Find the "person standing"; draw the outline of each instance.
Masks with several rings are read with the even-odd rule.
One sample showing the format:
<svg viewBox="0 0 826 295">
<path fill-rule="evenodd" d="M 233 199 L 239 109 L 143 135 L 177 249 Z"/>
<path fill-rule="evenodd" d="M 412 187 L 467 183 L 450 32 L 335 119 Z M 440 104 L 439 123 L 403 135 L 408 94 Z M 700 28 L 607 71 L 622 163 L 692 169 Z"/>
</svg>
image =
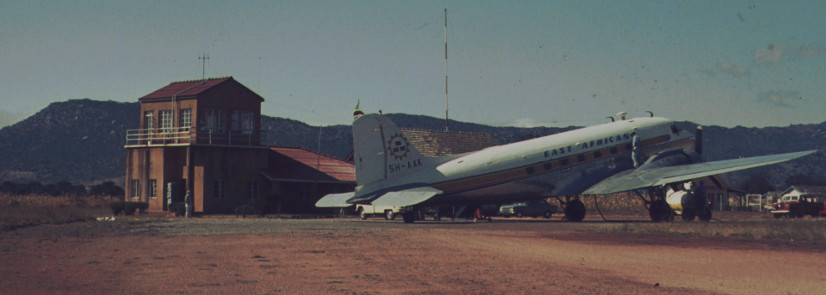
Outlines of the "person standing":
<svg viewBox="0 0 826 295">
<path fill-rule="evenodd" d="M 634 168 L 640 167 L 639 166 L 638 159 L 639 153 L 638 149 L 640 144 L 640 140 L 638 136 L 635 128 L 633 132 L 631 133 L 632 139 L 632 159 Z"/>
<path fill-rule="evenodd" d="M 186 215 L 185 213 L 186 218 L 190 218 L 192 215 L 194 207 L 194 201 L 192 195 L 191 190 L 187 190 L 185 197 L 185 203 Z"/>
</svg>

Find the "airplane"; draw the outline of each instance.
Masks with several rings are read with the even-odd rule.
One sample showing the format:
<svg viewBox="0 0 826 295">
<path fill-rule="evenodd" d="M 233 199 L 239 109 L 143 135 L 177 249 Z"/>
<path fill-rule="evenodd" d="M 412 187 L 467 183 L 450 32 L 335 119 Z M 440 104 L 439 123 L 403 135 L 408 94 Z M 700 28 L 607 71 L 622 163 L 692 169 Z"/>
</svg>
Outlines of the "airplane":
<svg viewBox="0 0 826 295">
<path fill-rule="evenodd" d="M 783 162 L 812 154 L 817 150 L 708 162 L 702 162 L 702 130 L 699 126 L 696 135 L 677 128 L 673 121 L 666 118 L 651 116 L 627 119 L 625 113 L 618 114 L 619 118 L 611 122 L 518 142 L 490 147 L 465 154 L 430 157 L 420 154 L 401 130 L 388 118 L 381 114 L 365 114 L 356 107 L 353 124 L 354 156 L 357 184 L 353 192 L 324 195 L 315 205 L 320 208 L 339 208 L 368 203 L 377 206 L 400 206 L 404 223 L 414 223 L 418 210 L 431 206 L 499 204 L 555 197 L 560 201 L 567 221 L 582 221 L 587 210 L 579 198 L 573 196 L 647 190 L 652 192 L 646 202 L 652 221 L 664 221 L 673 219 L 672 205 L 666 202 L 665 189 L 683 190 L 683 182 L 724 173 Z M 689 208 L 680 208 L 684 213 Z"/>
</svg>

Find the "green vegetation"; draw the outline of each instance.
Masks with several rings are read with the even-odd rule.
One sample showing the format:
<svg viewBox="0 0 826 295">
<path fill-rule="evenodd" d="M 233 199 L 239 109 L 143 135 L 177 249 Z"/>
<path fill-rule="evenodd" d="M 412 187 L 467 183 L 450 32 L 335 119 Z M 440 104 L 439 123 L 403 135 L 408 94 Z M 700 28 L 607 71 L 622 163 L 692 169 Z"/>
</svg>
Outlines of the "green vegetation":
<svg viewBox="0 0 826 295">
<path fill-rule="evenodd" d="M 110 207 L 111 203 L 118 200 L 109 196 L 66 196 L 56 197 L 48 195 L 17 195 L 0 193 L 0 231 L 6 231 L 29 226 L 44 224 L 59 224 L 93 219 L 99 216 L 106 216 L 111 214 Z"/>
<path fill-rule="evenodd" d="M 263 217 L 267 210 L 267 205 L 268 205 L 266 201 L 262 199 L 250 199 L 247 203 L 237 206 L 234 210 L 236 217 L 241 216 L 242 218 L 246 218 L 246 215 L 255 215 L 259 217 Z"/>
<path fill-rule="evenodd" d="M 620 226 L 605 227 L 605 231 L 610 231 L 627 233 L 650 234 L 685 235 L 706 238 L 726 238 L 748 240 L 755 240 L 789 242 L 810 242 L 817 243 L 826 241 L 826 218 L 806 218 L 804 219 L 772 220 L 746 220 L 699 222 L 686 223 L 682 222 L 662 223 L 627 223 Z"/>
<path fill-rule="evenodd" d="M 186 211 L 186 207 L 184 202 L 174 202 L 169 205 L 169 211 L 174 212 L 175 216 L 179 217 L 181 216 L 185 216 Z"/>
<path fill-rule="evenodd" d="M 136 211 L 140 214 L 145 213 L 148 208 L 148 203 L 138 202 L 134 202 L 119 201 L 110 204 L 113 215 L 118 215 L 122 214 L 127 215 L 134 215 Z"/>
</svg>

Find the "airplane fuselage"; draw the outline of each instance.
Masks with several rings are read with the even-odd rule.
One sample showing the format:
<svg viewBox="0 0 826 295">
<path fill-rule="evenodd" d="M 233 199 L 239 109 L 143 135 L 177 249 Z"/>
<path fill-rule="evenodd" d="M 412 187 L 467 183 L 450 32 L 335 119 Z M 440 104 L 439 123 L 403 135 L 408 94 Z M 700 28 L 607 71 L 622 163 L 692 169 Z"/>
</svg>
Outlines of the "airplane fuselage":
<svg viewBox="0 0 826 295">
<path fill-rule="evenodd" d="M 619 172 L 633 168 L 632 153 L 632 132 L 636 131 L 640 139 L 638 154 L 651 155 L 659 151 L 679 148 L 688 151 L 693 145 L 693 135 L 676 128 L 672 121 L 664 118 L 650 117 L 618 121 L 504 145 L 492 147 L 453 158 L 441 163 L 428 163 L 432 158 L 408 159 L 387 168 L 388 173 L 404 173 L 404 183 L 384 182 L 382 186 L 390 188 L 409 184 L 426 185 L 444 192 L 426 203 L 482 204 L 506 202 L 577 194 L 603 179 Z"/>
</svg>

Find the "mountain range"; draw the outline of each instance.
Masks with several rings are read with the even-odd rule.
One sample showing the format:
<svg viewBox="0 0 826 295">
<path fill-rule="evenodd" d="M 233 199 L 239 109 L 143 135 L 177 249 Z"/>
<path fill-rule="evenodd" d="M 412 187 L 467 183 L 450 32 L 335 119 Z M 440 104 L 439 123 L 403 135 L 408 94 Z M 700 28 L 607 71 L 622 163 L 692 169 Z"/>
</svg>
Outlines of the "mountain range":
<svg viewBox="0 0 826 295">
<path fill-rule="evenodd" d="M 75 99 L 62 102 L 55 102 L 33 115 L 13 125 L 0 129 L 0 181 L 50 183 L 60 181 L 89 184 L 111 181 L 122 184 L 125 170 L 125 151 L 124 147 L 126 130 L 139 128 L 140 107 L 138 102 L 128 103 L 82 99 Z M 782 189 L 789 177 L 795 176 L 818 180 L 826 180 L 826 123 L 759 128 L 703 126 L 704 160 L 716 160 L 815 149 L 822 151 L 804 158 L 776 165 L 727 174 L 726 177 L 734 187 L 744 187 L 746 183 L 755 179 L 767 183 L 776 189 Z M 261 119 L 263 143 L 267 145 L 299 147 L 342 158 L 352 152 L 352 134 L 350 126 L 313 126 L 294 120 L 263 115 Z M 563 128 L 541 127 L 530 128 L 498 127 L 455 121 L 450 121 L 450 131 L 489 133 L 503 144 L 561 132 L 577 128 L 573 126 Z M 426 116 L 402 114 L 387 114 L 400 128 L 444 130 L 444 120 Z M 678 127 L 693 132 L 698 124 L 688 122 L 677 122 Z"/>
</svg>

